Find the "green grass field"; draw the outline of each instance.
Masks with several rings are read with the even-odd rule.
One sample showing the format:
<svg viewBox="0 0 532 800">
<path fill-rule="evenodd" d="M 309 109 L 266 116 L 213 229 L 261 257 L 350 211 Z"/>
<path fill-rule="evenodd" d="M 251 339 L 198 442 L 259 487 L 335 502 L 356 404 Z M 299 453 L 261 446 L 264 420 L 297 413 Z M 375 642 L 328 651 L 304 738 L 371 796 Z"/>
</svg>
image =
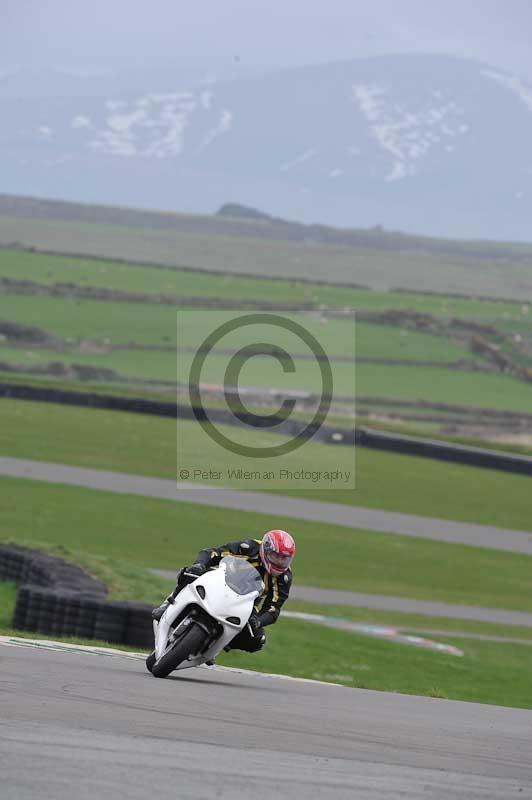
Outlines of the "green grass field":
<svg viewBox="0 0 532 800">
<path fill-rule="evenodd" d="M 356 488 L 354 492 L 330 491 L 300 492 L 308 498 L 356 504 L 363 506 L 532 531 L 530 512 L 530 481 L 528 477 L 413 457 L 356 448 Z M 133 414 L 1 399 L 0 412 L 3 424 L 0 428 L 0 452 L 5 455 L 174 479 L 176 467 L 176 423 L 170 420 Z M 301 449 L 309 466 L 343 468 L 352 463 L 349 448 L 311 443 Z M 181 422 L 180 427 L 180 462 L 198 459 L 198 432 L 193 423 Z M 231 463 L 231 454 L 219 450 L 205 437 L 204 461 L 215 469 Z"/>
<path fill-rule="evenodd" d="M 190 347 L 198 346 L 207 333 L 235 317 L 235 312 L 201 309 L 191 310 L 153 304 L 108 302 L 67 298 L 15 295 L 5 295 L 0 298 L 0 318 L 26 325 L 36 326 L 72 345 L 86 340 L 108 344 L 129 344 Z M 356 341 L 357 355 L 370 358 L 426 360 L 449 362 L 462 358 L 473 358 L 470 350 L 465 346 L 443 337 L 406 330 L 399 331 L 393 326 L 381 325 L 361 321 L 330 319 L 322 318 L 316 313 L 283 315 L 295 320 L 319 340 L 328 355 L 347 355 L 346 342 Z M 253 326 L 256 338 L 268 336 L 268 342 L 291 347 L 291 352 L 307 352 L 304 344 L 285 331 L 266 326 Z M 236 348 L 249 342 L 249 331 L 242 329 L 224 338 L 219 347 Z"/>
<path fill-rule="evenodd" d="M 100 259 L 86 259 L 69 256 L 49 255 L 0 248 L 0 276 L 14 280 L 26 280 L 49 286 L 55 283 L 72 284 L 140 293 L 176 295 L 183 297 L 214 297 L 229 300 L 236 298 L 255 301 L 259 298 L 272 303 L 309 303 L 375 311 L 385 311 L 391 308 L 435 315 L 444 319 L 456 317 L 489 321 L 501 320 L 522 322 L 528 320 L 527 303 L 492 301 L 437 295 L 376 291 L 284 280 L 253 278 L 230 275 L 217 275 L 175 268 L 157 267 L 121 263 Z"/>
<path fill-rule="evenodd" d="M 414 292 L 420 287 L 442 293 L 456 292 L 473 296 L 503 297 L 520 300 L 529 275 L 530 263 L 509 261 L 501 271 L 499 263 L 465 257 L 442 256 L 382 250 L 268 240 L 236 236 L 179 232 L 146 228 L 59 220 L 24 219 L 2 215 L 0 219 L 0 243 L 8 244 L 18 242 L 26 246 L 62 253 L 128 259 L 139 262 L 156 263 L 248 275 L 323 280 L 324 265 L 327 265 L 327 278 L 330 282 L 354 284 L 385 290 L 400 287 Z M 479 293 L 479 281 L 483 289 Z"/>
<path fill-rule="evenodd" d="M 166 295 L 322 305 L 368 311 L 403 310 L 431 314 L 449 325 L 455 317 L 493 325 L 504 334 L 496 339 L 505 352 L 513 352 L 513 336 L 521 337 L 520 360 L 530 363 L 525 346 L 532 338 L 530 303 L 522 302 L 529 264 L 503 264 L 361 249 L 164 231 L 0 218 L 0 242 L 16 240 L 73 251 L 161 261 L 167 268 L 0 249 L 0 279 L 33 281 L 43 286 L 62 284 Z M 0 540 L 32 543 L 73 560 L 108 584 L 113 597 L 158 602 L 168 589 L 166 582 L 146 573 L 146 567 L 177 568 L 191 559 L 199 548 L 282 525 L 293 531 L 299 544 L 294 577 L 299 584 L 454 603 L 532 611 L 532 558 L 517 554 L 279 518 L 272 506 L 272 517 L 9 478 L 1 478 Z M 220 663 L 393 691 L 531 707 L 532 647 L 453 638 L 453 631 L 532 639 L 530 629 L 289 601 L 291 608 L 398 626 L 405 630 L 432 628 L 447 631 L 445 639 L 464 650 L 464 659 L 454 658 L 286 619 L 269 632 L 269 646 L 257 656 L 225 654 Z M 109 368 L 126 377 L 174 386 L 177 307 L 156 303 L 107 302 L 14 293 L 0 296 L 0 320 L 36 326 L 58 338 L 56 345 L 12 347 L 0 341 L 0 362 L 36 367 L 53 361 Z M 357 448 L 355 491 L 299 491 L 303 497 L 532 531 L 530 478 Z M 176 472 L 176 421 L 138 415 L 1 399 L 0 454 L 174 479 Z M 356 395 L 386 399 L 435 402 L 531 413 L 532 386 L 509 375 L 444 368 L 444 363 L 474 360 L 466 337 L 442 336 L 358 321 L 356 349 L 359 358 L 434 362 L 437 366 L 357 364 Z M 179 423 L 179 466 L 221 468 L 240 465 L 237 458 L 215 447 L 194 422 Z M 308 444 L 298 452 L 299 465 L 309 469 L 349 469 L 354 453 L 348 447 Z M 179 345 L 183 349 L 196 347 L 207 331 L 233 314 L 202 309 L 184 312 Z M 334 356 L 346 355 L 349 323 L 339 320 L 321 321 L 315 314 L 304 321 Z M 263 387 L 286 386 L 273 359 L 253 359 L 242 372 L 241 382 Z M 0 584 L 0 632 L 9 630 L 15 592 L 13 584 Z M 352 370 L 340 361 L 334 363 L 336 392 L 353 394 Z M 379 291 L 306 283 L 299 279 L 321 277 L 326 262 L 328 279 L 372 285 Z M 204 375 L 206 382 L 221 383 L 228 355 L 218 353 Z M 309 363 L 300 359 L 294 388 L 317 389 Z M 246 430 L 237 437 L 247 444 L 271 444 L 271 434 Z M 470 293 L 471 299 L 414 293 L 419 287 Z M 98 387 L 131 394 L 133 387 L 104 378 Z M 176 376 L 186 382 L 191 355 L 181 352 Z M 517 303 L 474 300 L 481 285 L 483 294 L 516 298 Z M 218 275 L 177 269 L 178 265 L 214 269 Z M 248 343 L 247 333 L 241 333 L 228 348 Z M 62 377 L 61 384 L 78 388 L 89 385 Z M 167 347 L 168 351 L 135 349 L 132 345 Z M 388 291 L 395 286 L 409 287 L 410 293 Z M 138 392 L 155 392 L 157 387 L 144 384 Z"/>
<path fill-rule="evenodd" d="M 2 538 L 61 544 L 73 550 L 116 559 L 127 557 L 127 561 L 138 566 L 172 569 L 190 561 L 199 549 L 236 538 L 257 535 L 275 525 L 292 530 L 298 541 L 297 580 L 303 584 L 373 593 L 532 611 L 532 558 L 522 555 L 420 539 L 350 529 L 283 518 L 274 513 L 270 516 L 211 508 L 198 505 L 120 495 L 17 479 L 5 478 L 3 484 Z"/>
<path fill-rule="evenodd" d="M 507 625 L 446 617 L 437 617 L 412 613 L 393 611 L 383 611 L 355 606 L 315 603 L 291 599 L 288 610 L 326 616 L 364 624 L 391 626 L 403 632 L 412 634 L 423 633 L 429 638 L 441 640 L 456 634 L 465 634 L 465 638 L 477 635 L 489 637 L 498 637 L 532 641 L 532 628 L 514 625 Z M 428 631 L 439 631 L 433 635 Z"/>
<path fill-rule="evenodd" d="M 174 382 L 176 375 L 175 347 L 195 349 L 208 331 L 233 316 L 233 312 L 202 309 L 186 310 L 158 303 L 110 302 L 65 297 L 13 294 L 0 296 L 0 320 L 36 326 L 60 340 L 43 347 L 26 342 L 14 347 L 9 341 L 0 342 L 0 361 L 23 370 L 51 370 L 50 364 L 62 364 L 65 370 L 75 365 L 115 371 L 115 387 L 124 386 L 120 379 L 164 386 Z M 46 255 L 12 250 L 0 250 L 0 278 L 35 280 L 40 284 L 57 282 L 182 296 L 210 297 L 240 300 L 261 298 L 267 301 L 324 303 L 362 311 L 403 310 L 432 313 L 450 325 L 456 316 L 502 326 L 506 339 L 498 337 L 506 350 L 514 348 L 511 337 L 519 336 L 523 342 L 532 341 L 529 304 L 498 303 L 446 297 L 346 289 L 293 282 L 212 275 L 174 269 L 140 266 Z M 455 333 L 443 336 L 409 330 L 400 321 L 396 325 L 372 324 L 359 319 L 356 324 L 356 393 L 361 396 L 525 412 L 532 407 L 532 386 L 511 375 L 443 368 L 458 361 L 482 364 L 482 359 L 471 353 L 466 336 L 457 342 Z M 296 374 L 287 377 L 273 358 L 252 358 L 241 373 L 241 383 L 262 388 L 280 385 L 299 390 L 314 391 L 320 389 L 320 377 L 313 361 L 296 359 Z M 330 356 L 349 356 L 353 337 L 351 321 L 319 317 L 316 313 L 295 317 L 322 342 Z M 354 391 L 353 369 L 350 363 L 333 361 L 336 394 L 352 395 Z M 227 363 L 227 353 L 215 353 L 206 362 L 203 378 L 207 383 L 221 384 Z M 272 335 L 270 328 L 266 340 L 281 343 L 294 355 L 307 352 L 304 345 L 287 334 Z M 220 346 L 230 350 L 249 341 L 249 328 L 229 336 Z M 185 352 L 178 357 L 177 378 L 186 383 L 193 353 Z M 365 363 L 364 359 L 411 361 L 414 365 L 401 364 Z M 529 365 L 530 357 L 522 347 L 515 357 L 524 366 Z"/>
<path fill-rule="evenodd" d="M 453 371 L 437 367 L 385 366 L 362 363 L 357 365 L 354 374 L 352 365 L 332 362 L 335 389 L 339 394 L 352 396 L 354 385 L 360 395 L 418 402 L 437 402 L 488 409 L 529 413 L 532 406 L 532 384 L 527 384 L 514 377 L 494 374 Z M 67 366 L 75 364 L 113 370 L 123 378 L 172 384 L 176 378 L 176 354 L 171 352 L 114 351 L 109 354 L 63 353 L 42 348 L 9 348 L 0 346 L 0 361 L 29 368 L 42 367 L 59 361 Z M 241 371 L 240 384 L 265 389 L 278 386 L 288 389 L 281 367 L 272 359 L 254 359 Z M 297 375 L 291 376 L 291 389 L 314 392 L 321 389 L 319 373 L 314 363 L 306 361 L 298 363 L 296 358 Z M 213 355 L 206 364 L 201 377 L 207 383 L 221 385 L 229 357 Z M 178 356 L 177 378 L 186 385 L 193 356 L 189 352 Z"/>
<path fill-rule="evenodd" d="M 83 550 L 76 550 L 67 545 L 41 540 L 37 542 L 17 537 L 17 545 L 39 550 L 64 559 L 79 566 L 96 579 L 105 583 L 109 590 L 109 599 L 141 601 L 155 606 L 173 587 L 173 583 L 152 574 L 149 570 L 123 559 L 91 554 Z M 519 639 L 532 640 L 532 628 L 513 626 L 459 619 L 437 617 L 403 612 L 381 611 L 359 607 L 312 603 L 291 598 L 286 607 L 291 611 L 298 611 L 370 624 L 394 626 L 403 631 L 415 633 L 419 630 L 432 629 L 444 632 L 448 636 L 456 632 Z M 0 582 L 0 631 L 9 627 L 14 606 L 16 589 L 15 584 L 7 582 Z"/>
<path fill-rule="evenodd" d="M 512 439 L 512 432 L 501 433 L 501 438 L 494 439 L 483 438 L 481 433 L 469 434 L 452 433 L 441 429 L 442 422 L 448 425 L 457 421 L 457 415 L 461 418 L 464 412 L 458 407 L 438 411 L 438 421 L 433 419 L 434 409 L 424 406 L 414 409 L 411 421 L 408 412 L 399 417 L 395 416 L 397 409 L 392 405 L 393 401 L 379 400 L 378 412 L 386 415 L 386 419 L 374 415 L 378 408 L 371 406 L 371 415 L 368 417 L 368 402 L 359 398 L 355 407 L 348 403 L 327 415 L 327 424 L 352 428 L 354 415 L 356 427 L 365 427 L 422 438 L 429 437 L 441 441 L 468 445 L 481 448 L 528 455 L 532 455 L 532 444 L 525 438 L 521 441 Z M 67 377 L 33 376 L 29 379 L 26 375 L 0 370 L 0 381 L 14 387 L 18 385 L 56 389 L 66 390 L 89 395 L 94 393 L 119 397 L 140 398 L 162 402 L 174 401 L 176 386 L 119 383 L 104 380 L 100 381 L 85 380 L 74 382 Z M 225 400 L 212 395 L 209 400 L 209 408 L 227 409 Z M 294 417 L 308 420 L 312 415 L 312 410 L 295 408 Z M 258 414 L 264 414 L 264 407 L 249 401 L 249 410 Z M 470 420 L 476 419 L 476 410 L 470 412 Z"/>
</svg>

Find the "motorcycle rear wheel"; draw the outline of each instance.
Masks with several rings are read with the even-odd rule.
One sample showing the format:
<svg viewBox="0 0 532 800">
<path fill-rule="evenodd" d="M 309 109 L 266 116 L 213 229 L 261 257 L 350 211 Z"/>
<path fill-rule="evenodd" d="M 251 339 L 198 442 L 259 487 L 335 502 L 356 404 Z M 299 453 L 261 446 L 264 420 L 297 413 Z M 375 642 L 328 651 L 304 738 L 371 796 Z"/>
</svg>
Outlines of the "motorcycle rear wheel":
<svg viewBox="0 0 532 800">
<path fill-rule="evenodd" d="M 167 677 L 180 663 L 190 655 L 199 652 L 207 641 L 208 635 L 202 628 L 195 624 L 191 624 L 187 632 L 180 638 L 176 644 L 157 661 L 152 666 L 151 671 L 154 677 L 161 678 Z"/>
</svg>

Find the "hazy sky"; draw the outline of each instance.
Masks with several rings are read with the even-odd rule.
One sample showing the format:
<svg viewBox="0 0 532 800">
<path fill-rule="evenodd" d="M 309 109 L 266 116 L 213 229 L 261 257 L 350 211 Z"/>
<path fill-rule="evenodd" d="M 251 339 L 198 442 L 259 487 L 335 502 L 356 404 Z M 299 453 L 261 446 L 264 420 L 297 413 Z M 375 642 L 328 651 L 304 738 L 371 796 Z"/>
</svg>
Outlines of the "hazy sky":
<svg viewBox="0 0 532 800">
<path fill-rule="evenodd" d="M 209 69 L 233 67 L 243 72 L 390 52 L 439 52 L 475 58 L 516 72 L 532 81 L 532 0 L 318 0 L 136 0 L 0 0 L 0 73 L 20 66 L 57 67 L 75 71 L 109 71 L 176 64 Z"/>
</svg>

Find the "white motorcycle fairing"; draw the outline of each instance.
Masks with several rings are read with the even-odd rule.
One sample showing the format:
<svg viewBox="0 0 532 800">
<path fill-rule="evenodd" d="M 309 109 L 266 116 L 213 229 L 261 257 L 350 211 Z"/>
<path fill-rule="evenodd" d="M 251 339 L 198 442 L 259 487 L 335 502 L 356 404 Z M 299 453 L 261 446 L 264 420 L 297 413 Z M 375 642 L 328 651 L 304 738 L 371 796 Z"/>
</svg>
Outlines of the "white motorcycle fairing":
<svg viewBox="0 0 532 800">
<path fill-rule="evenodd" d="M 253 609 L 255 600 L 263 592 L 263 584 L 259 573 L 248 562 L 236 557 L 229 556 L 222 559 L 218 568 L 207 572 L 183 588 L 158 622 L 154 622 L 155 646 L 155 661 L 157 661 L 173 646 L 169 638 L 182 627 L 191 624 L 188 613 L 175 629 L 170 626 L 189 605 L 201 608 L 220 625 L 221 633 L 211 644 L 206 651 L 198 655 L 189 657 L 176 666 L 176 670 L 189 668 L 214 659 L 246 625 Z M 251 591 L 243 592 L 249 587 Z"/>
</svg>

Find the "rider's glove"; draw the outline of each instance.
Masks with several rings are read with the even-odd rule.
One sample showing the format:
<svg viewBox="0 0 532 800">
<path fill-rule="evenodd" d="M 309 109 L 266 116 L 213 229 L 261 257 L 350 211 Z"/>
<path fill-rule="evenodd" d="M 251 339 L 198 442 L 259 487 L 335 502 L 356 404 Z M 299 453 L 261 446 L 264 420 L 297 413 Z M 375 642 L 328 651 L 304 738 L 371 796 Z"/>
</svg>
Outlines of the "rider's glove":
<svg viewBox="0 0 532 800">
<path fill-rule="evenodd" d="M 206 572 L 206 567 L 202 564 L 196 563 L 188 567 L 184 568 L 182 575 L 184 580 L 187 582 L 191 582 L 202 575 Z"/>
<path fill-rule="evenodd" d="M 248 621 L 249 630 L 251 634 L 254 639 L 261 639 L 264 635 L 263 627 L 257 612 L 253 611 Z"/>
</svg>

